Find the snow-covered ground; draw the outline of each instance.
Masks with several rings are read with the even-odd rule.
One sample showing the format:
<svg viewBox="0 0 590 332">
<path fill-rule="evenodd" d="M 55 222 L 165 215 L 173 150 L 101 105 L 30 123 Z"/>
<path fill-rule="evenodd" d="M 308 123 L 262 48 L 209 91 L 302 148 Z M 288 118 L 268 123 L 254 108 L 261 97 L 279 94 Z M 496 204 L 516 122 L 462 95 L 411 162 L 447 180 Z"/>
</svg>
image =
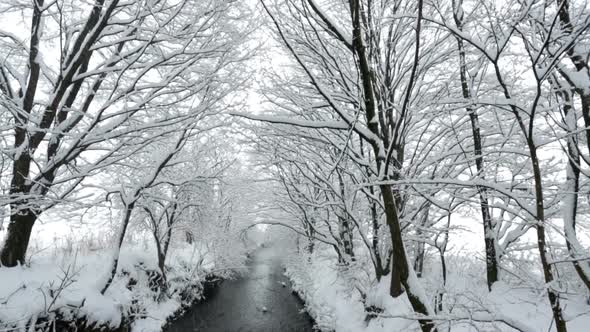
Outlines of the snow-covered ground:
<svg viewBox="0 0 590 332">
<path fill-rule="evenodd" d="M 195 245 L 184 244 L 170 249 L 167 262 L 168 297 L 158 299 L 158 271 L 156 253 L 152 248 L 141 245 L 125 245 L 121 251 L 118 273 L 113 283 L 104 295 L 100 294 L 103 276 L 109 272 L 112 256 L 109 250 L 70 251 L 61 249 L 37 253 L 30 261 L 28 266 L 0 269 L 0 331 L 25 330 L 33 324 L 44 324 L 56 319 L 62 319 L 67 321 L 84 320 L 90 325 L 115 328 L 123 323 L 131 325 L 132 330 L 137 332 L 160 331 L 167 320 L 184 306 L 201 297 L 203 280 L 210 272 L 219 273 L 227 272 L 215 265 L 211 255 L 207 255 Z"/>
<path fill-rule="evenodd" d="M 294 288 L 306 303 L 306 308 L 321 330 L 343 332 L 419 331 L 420 329 L 415 319 L 408 319 L 414 316 L 409 302 L 405 296 L 395 299 L 388 295 L 389 279 L 384 278 L 378 283 L 369 281 L 360 266 L 344 269 L 335 265 L 336 260 L 328 250 L 317 250 L 312 256 L 295 255 L 288 260 L 286 274 L 291 280 Z M 464 257 L 448 257 L 448 280 L 444 292 L 444 310 L 435 317 L 440 331 L 446 331 L 450 325 L 453 332 L 490 331 L 515 331 L 540 332 L 554 331 L 550 307 L 545 293 L 540 289 L 531 286 L 533 282 L 496 283 L 492 292 L 487 292 L 482 264 Z M 590 307 L 586 302 L 585 293 L 574 290 L 565 293 L 563 301 L 568 324 L 568 331 L 581 332 L 588 331 L 590 324 Z M 441 289 L 439 271 L 432 265 L 421 282 L 432 301 L 433 308 L 437 291 Z M 384 310 L 376 318 L 368 319 L 365 306 L 375 306 Z M 362 289 L 367 296 L 364 302 L 358 289 Z"/>
</svg>

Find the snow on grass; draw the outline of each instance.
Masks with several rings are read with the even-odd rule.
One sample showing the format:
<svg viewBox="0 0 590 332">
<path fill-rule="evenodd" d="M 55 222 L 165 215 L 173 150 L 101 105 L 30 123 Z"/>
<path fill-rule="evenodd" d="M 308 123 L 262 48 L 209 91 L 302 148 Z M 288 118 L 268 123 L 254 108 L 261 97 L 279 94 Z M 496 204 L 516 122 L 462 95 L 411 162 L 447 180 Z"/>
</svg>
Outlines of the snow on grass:
<svg viewBox="0 0 590 332">
<path fill-rule="evenodd" d="M 440 290 L 444 290 L 444 310 L 433 315 L 441 331 L 451 326 L 453 332 L 492 331 L 510 332 L 519 330 L 530 332 L 546 332 L 555 330 L 546 293 L 542 289 L 523 284 L 507 278 L 507 282 L 496 282 L 492 292 L 487 291 L 484 268 L 481 263 L 470 258 L 456 256 L 447 258 L 449 268 L 448 281 L 443 289 L 437 264 L 432 264 L 425 272 L 425 278 L 416 279 L 425 289 L 425 297 L 432 300 L 428 303 L 434 307 L 434 300 Z M 325 252 L 318 250 L 311 256 L 295 256 L 288 260 L 286 266 L 286 274 L 292 282 L 293 288 L 304 300 L 306 309 L 322 331 L 353 332 L 421 331 L 406 295 L 395 299 L 389 296 L 389 278 L 385 277 L 379 282 L 371 281 L 369 285 L 365 285 L 366 295 L 364 302 L 358 290 L 350 281 L 349 272 L 343 273 L 342 268 L 335 264 L 336 260 Z M 587 295 L 572 289 L 562 297 L 569 331 L 587 331 L 590 324 L 590 307 L 585 301 Z M 376 318 L 368 319 L 365 309 L 372 306 L 382 309 L 382 312 L 375 313 Z M 357 268 L 357 274 L 362 275 L 367 273 Z"/>
<path fill-rule="evenodd" d="M 307 257 L 295 257 L 288 261 L 286 275 L 291 280 L 293 289 L 300 295 L 305 303 L 306 309 L 315 321 L 320 330 L 332 330 L 346 332 L 364 331 L 364 309 L 358 294 L 350 291 L 344 280 L 338 277 L 336 270 L 328 258 L 309 261 Z"/>
<path fill-rule="evenodd" d="M 167 274 L 170 297 L 158 302 L 158 289 L 154 289 L 154 272 L 158 271 L 155 251 L 139 246 L 124 246 L 121 252 L 119 269 L 114 282 L 104 295 L 100 294 L 102 276 L 107 272 L 111 265 L 111 252 L 105 250 L 75 254 L 56 251 L 52 253 L 39 253 L 30 262 L 30 266 L 19 266 L 12 268 L 0 268 L 0 328 L 16 328 L 24 331 L 30 323 L 58 319 L 70 321 L 82 319 L 95 326 L 116 328 L 124 321 L 131 324 L 132 330 L 137 332 L 160 331 L 167 319 L 193 299 L 199 299 L 203 278 L 214 265 L 211 258 L 201 256 L 195 246 L 187 246 L 170 249 Z"/>
<path fill-rule="evenodd" d="M 149 303 L 145 308 L 146 312 L 144 317 L 133 322 L 132 327 L 132 331 L 143 332 L 159 332 L 169 317 L 173 316 L 180 308 L 182 304 L 177 298 L 172 298 L 160 303 L 154 302 Z"/>
</svg>

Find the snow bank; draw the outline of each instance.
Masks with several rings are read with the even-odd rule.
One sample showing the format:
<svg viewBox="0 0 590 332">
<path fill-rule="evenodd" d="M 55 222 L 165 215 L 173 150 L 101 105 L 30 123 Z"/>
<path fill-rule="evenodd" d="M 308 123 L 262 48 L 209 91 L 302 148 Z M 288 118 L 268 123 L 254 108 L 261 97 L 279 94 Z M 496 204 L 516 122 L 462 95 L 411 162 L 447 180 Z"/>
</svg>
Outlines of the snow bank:
<svg viewBox="0 0 590 332">
<path fill-rule="evenodd" d="M 351 287 L 347 277 L 342 275 L 341 268 L 335 265 L 332 257 L 320 255 L 302 258 L 292 257 L 286 265 L 286 274 L 292 282 L 292 287 L 301 297 L 305 303 L 306 309 L 315 321 L 319 329 L 323 331 L 351 332 L 374 331 L 407 331 L 419 326 L 412 320 L 407 320 L 402 318 L 380 319 L 367 320 L 367 314 L 365 310 L 365 304 L 359 292 Z M 386 310 L 380 315 L 389 315 L 393 316 L 404 315 L 411 313 L 410 303 L 405 299 L 394 299 L 388 295 L 389 280 L 384 278 L 367 292 L 365 301 L 368 307 L 372 305 Z"/>
<path fill-rule="evenodd" d="M 350 332 L 421 331 L 406 295 L 396 299 L 389 296 L 389 278 L 385 277 L 380 282 L 372 281 L 365 285 L 365 300 L 358 289 L 363 289 L 351 283 L 350 273 L 366 276 L 366 271 L 353 267 L 346 272 L 336 264 L 336 260 L 327 253 L 317 250 L 312 256 L 295 255 L 286 262 L 286 274 L 292 282 L 293 288 L 305 302 L 306 309 L 315 320 L 318 328 L 323 331 Z M 492 292 L 488 292 L 484 278 L 485 272 L 480 264 L 467 258 L 449 257 L 448 261 L 449 271 L 447 284 L 443 288 L 436 266 L 430 268 L 420 282 L 426 291 L 426 297 L 432 299 L 430 303 L 435 308 L 435 299 L 439 291 L 443 290 L 444 298 L 444 309 L 436 314 L 435 318 L 440 330 L 446 331 L 449 326 L 454 332 L 481 331 L 515 331 L 540 332 L 554 331 L 550 306 L 544 291 L 517 283 L 511 284 L 503 282 L 496 283 Z M 562 298 L 570 332 L 587 331 L 590 324 L 590 306 L 585 303 L 585 294 L 571 292 Z M 366 309 L 371 307 L 381 309 L 370 318 Z"/>
<path fill-rule="evenodd" d="M 169 298 L 158 299 L 159 292 L 157 278 L 161 277 L 157 265 L 156 255 L 154 251 L 140 246 L 125 246 L 121 252 L 119 268 L 114 282 L 104 295 L 100 294 L 102 276 L 109 271 L 112 254 L 106 250 L 90 252 L 78 255 L 56 251 L 51 254 L 39 254 L 34 257 L 28 266 L 19 266 L 12 268 L 0 268 L 0 329 L 14 329 L 24 331 L 33 324 L 39 327 L 48 326 L 50 322 L 63 321 L 84 321 L 88 326 L 115 329 L 123 323 L 131 326 L 132 330 L 137 332 L 160 331 L 166 321 L 184 306 L 200 298 L 205 276 L 213 270 L 214 263 L 210 257 L 200 255 L 200 251 L 194 246 L 187 246 L 170 249 L 167 274 Z"/>
</svg>

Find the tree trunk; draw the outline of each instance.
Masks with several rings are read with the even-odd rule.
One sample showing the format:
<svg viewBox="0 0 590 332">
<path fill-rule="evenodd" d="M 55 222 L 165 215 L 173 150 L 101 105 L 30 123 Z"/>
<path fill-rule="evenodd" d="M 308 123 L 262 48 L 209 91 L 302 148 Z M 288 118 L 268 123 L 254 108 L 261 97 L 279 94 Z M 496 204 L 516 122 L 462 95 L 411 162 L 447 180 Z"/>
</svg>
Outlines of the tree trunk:
<svg viewBox="0 0 590 332">
<path fill-rule="evenodd" d="M 427 300 L 420 297 L 421 292 L 414 272 L 410 267 L 410 262 L 408 261 L 402 237 L 398 209 L 391 185 L 382 184 L 379 185 L 383 200 L 387 224 L 390 230 L 392 246 L 392 260 L 390 294 L 393 297 L 398 297 L 403 294 L 404 288 L 415 312 L 427 316 L 432 313 L 427 306 Z M 357 57 L 357 63 L 364 95 L 363 99 L 367 124 L 368 129 L 377 137 L 381 138 L 377 114 L 377 104 L 375 98 L 375 88 L 373 84 L 373 74 L 368 59 L 364 42 L 364 28 L 361 22 L 361 5 L 359 0 L 349 0 L 353 30 L 352 34 L 353 40 L 353 50 Z M 387 151 L 382 150 L 381 145 L 375 141 L 371 141 L 378 172 L 387 170 L 386 159 Z M 434 322 L 428 319 L 420 319 L 419 322 L 423 332 L 437 331 Z M 421 14 L 422 2 L 419 0 L 419 17 Z"/>
<path fill-rule="evenodd" d="M 573 265 L 578 275 L 588 290 L 590 290 L 590 262 L 575 260 L 585 256 L 585 251 L 577 238 L 576 225 L 579 190 L 580 166 L 580 157 L 576 134 L 577 130 L 575 110 L 572 106 L 572 102 L 571 97 L 566 90 L 557 94 L 564 99 L 564 105 L 563 109 L 565 118 L 565 126 L 568 133 L 567 146 L 568 160 L 566 168 L 566 181 L 565 188 L 566 196 L 564 200 L 564 215 L 563 219 L 564 225 L 564 234 L 569 255 L 574 259 Z"/>
<path fill-rule="evenodd" d="M 398 297 L 406 291 L 409 300 L 415 312 L 427 316 L 431 315 L 431 311 L 427 306 L 427 301 L 420 296 L 422 291 L 416 288 L 420 287 L 416 283 L 417 279 L 413 270 L 409 268 L 409 263 L 403 241 L 401 231 L 399 218 L 394 196 L 390 185 L 380 185 L 380 189 L 383 197 L 387 223 L 389 227 L 391 237 L 393 254 L 391 273 L 390 295 L 393 297 Z M 419 320 L 422 331 L 424 332 L 437 331 L 433 321 L 427 319 Z"/>
<path fill-rule="evenodd" d="M 567 165 L 567 189 L 570 194 L 568 205 L 566 208 L 564 219 L 564 233 L 569 254 L 573 258 L 579 257 L 584 250 L 577 239 L 576 230 L 576 219 L 578 200 L 580 169 L 580 157 L 577 143 L 572 133 L 576 131 L 576 119 L 570 96 L 566 92 L 561 94 L 565 101 L 564 111 L 566 118 L 566 125 L 570 133 L 567 147 L 570 160 Z M 581 100 L 581 105 L 582 115 L 585 126 L 585 134 L 588 151 L 590 154 L 590 93 L 587 91 L 590 86 L 590 82 L 586 81 L 586 86 L 579 84 L 577 80 L 573 83 L 576 85 L 575 90 Z M 557 6 L 563 4 L 562 8 L 559 14 L 561 24 L 565 32 L 571 34 L 573 28 L 569 12 L 569 0 L 557 0 Z M 590 291 L 590 263 L 574 260 L 573 265 L 579 277 Z M 588 63 L 584 57 L 577 53 L 574 46 L 567 51 L 568 56 L 578 71 L 589 71 Z"/>
<path fill-rule="evenodd" d="M 33 226 L 37 218 L 37 213 L 30 208 L 25 208 L 29 204 L 35 204 L 25 199 L 19 199 L 10 205 L 11 213 L 4 244 L 0 254 L 0 259 L 3 266 L 12 267 L 18 264 L 24 264 L 29 241 Z M 31 161 L 31 157 L 26 150 L 28 145 L 26 141 L 27 133 L 20 127 L 15 128 L 15 149 L 21 149 L 24 151 L 13 161 L 11 185 L 9 193 L 11 197 L 16 198 L 20 196 L 32 196 L 30 192 L 29 177 Z"/>
<path fill-rule="evenodd" d="M 584 121 L 586 141 L 589 152 L 590 152 L 590 93 L 588 93 L 590 86 L 590 81 L 576 80 L 572 82 L 576 89 L 576 93 L 580 96 L 582 113 Z M 570 35 L 573 31 L 573 27 L 569 11 L 569 0 L 556 0 L 556 4 L 558 8 L 561 7 L 559 14 L 559 18 L 561 25 L 561 27 L 566 34 Z M 586 71 L 590 77 L 590 69 L 587 60 L 586 55 L 577 53 L 575 47 L 570 47 L 566 53 L 578 72 Z"/>
<path fill-rule="evenodd" d="M 355 260 L 354 251 L 352 223 L 349 219 L 346 209 L 346 202 L 345 195 L 346 193 L 343 179 L 339 170 L 337 172 L 339 183 L 340 197 L 342 201 L 344 208 L 341 209 L 340 214 L 337 214 L 338 219 L 339 223 L 339 233 L 340 239 L 343 245 L 343 251 L 346 256 L 347 264 Z"/>
<path fill-rule="evenodd" d="M 585 132 L 587 144 L 588 151 L 590 155 L 590 93 L 586 93 L 586 89 L 590 88 L 589 86 L 585 88 L 579 88 L 575 91 L 580 95 L 581 101 L 582 112 L 585 126 Z"/>
<path fill-rule="evenodd" d="M 165 267 L 165 263 L 167 247 L 166 243 L 162 246 L 158 237 L 158 233 L 154 232 L 154 239 L 156 243 L 157 252 L 158 266 L 162 277 L 158 281 L 160 291 L 158 295 L 158 301 L 163 300 L 167 294 L 167 279 Z"/>
<path fill-rule="evenodd" d="M 445 255 L 443 250 L 439 251 L 439 252 L 441 263 L 442 278 L 443 278 L 442 282 L 443 288 L 439 290 L 436 296 L 435 302 L 436 306 L 435 307 L 438 313 L 439 312 L 443 312 L 444 308 L 443 304 L 444 296 L 444 289 L 446 285 L 447 281 L 447 268 Z"/>
<path fill-rule="evenodd" d="M 315 245 L 314 240 L 314 236 L 315 234 L 313 226 L 309 224 L 306 224 L 307 242 L 306 249 L 309 254 L 313 254 Z M 310 221 L 308 222 L 312 222 L 314 221 Z"/>
<path fill-rule="evenodd" d="M 101 294 L 105 294 L 115 277 L 118 266 L 120 251 L 126 232 L 128 226 L 130 221 L 131 215 L 135 206 L 136 201 L 135 200 L 128 205 L 127 205 L 125 209 L 125 213 L 122 219 L 122 225 L 118 240 L 116 245 L 115 252 L 112 263 L 110 273 L 104 286 L 101 290 Z"/>
<path fill-rule="evenodd" d="M 486 260 L 486 272 L 488 288 L 490 292 L 494 283 L 498 281 L 498 258 L 496 250 L 496 239 L 494 231 L 495 226 L 489 209 L 489 205 L 486 188 L 481 186 L 476 187 L 479 196 L 480 208 L 483 223 Z M 471 107 L 465 107 L 469 116 L 472 129 L 472 137 L 474 145 L 474 150 L 477 178 L 483 179 L 484 163 L 482 152 L 482 143 L 479 120 L 476 110 Z M 460 76 L 463 99 L 467 100 L 471 100 L 471 93 L 467 78 L 467 70 L 465 54 L 465 47 L 462 39 L 457 37 L 460 65 Z M 458 2 L 453 1 L 454 20 L 459 30 L 462 31 L 463 19 L 462 15 L 461 0 L 457 0 Z"/>
<path fill-rule="evenodd" d="M 548 296 L 552 310 L 556 328 L 558 332 L 567 332 L 566 322 L 563 316 L 562 308 L 560 302 L 559 293 L 552 288 L 554 280 L 553 268 L 549 261 L 549 254 L 546 241 L 544 206 L 544 198 L 542 184 L 542 179 L 537 151 L 530 132 L 527 141 L 533 168 L 536 204 L 536 210 L 537 218 L 535 226 L 537 233 L 537 240 L 543 271 Z"/>
<path fill-rule="evenodd" d="M 338 216 L 339 224 L 339 232 L 340 240 L 342 244 L 344 256 L 346 263 L 349 263 L 355 260 L 353 244 L 352 239 L 352 233 L 350 224 L 351 224 L 349 220 L 345 217 Z"/>
<path fill-rule="evenodd" d="M 421 278 L 423 273 L 424 262 L 425 254 L 425 246 L 424 242 L 420 241 L 417 241 L 416 246 L 416 256 L 414 262 L 414 270 L 418 278 Z M 420 236 L 422 232 L 420 231 L 419 237 Z"/>
<path fill-rule="evenodd" d="M 424 263 L 425 253 L 425 243 L 421 239 L 423 233 L 423 229 L 426 225 L 429 215 L 430 207 L 431 203 L 426 203 L 425 209 L 424 213 L 416 230 L 416 235 L 417 237 L 414 262 L 413 266 L 416 273 L 417 277 L 422 277 Z"/>
<path fill-rule="evenodd" d="M 372 225 L 372 249 L 374 253 L 375 259 L 374 267 L 377 281 L 380 281 L 382 277 L 389 273 L 389 269 L 388 266 L 384 266 L 382 261 L 379 243 L 379 234 L 380 225 L 379 220 L 377 214 L 377 208 L 376 203 L 371 199 L 374 195 L 374 190 L 372 186 L 369 189 L 372 197 L 368 197 L 369 202 L 370 206 Z"/>
<path fill-rule="evenodd" d="M 11 215 L 3 248 L 0 254 L 0 258 L 2 266 L 11 267 L 25 263 L 25 257 L 29 241 L 33 226 L 38 216 L 31 209 L 26 209 L 25 211 L 16 212 Z"/>
<path fill-rule="evenodd" d="M 449 238 L 449 230 L 451 222 L 451 214 L 449 213 L 447 217 L 447 222 L 446 227 L 443 234 L 444 235 L 444 239 L 440 245 L 437 244 L 437 248 L 439 252 L 439 255 L 441 264 L 442 284 L 440 288 L 437 293 L 435 300 L 435 310 L 438 312 L 442 312 L 444 308 L 444 294 L 446 290 L 447 276 L 447 268 L 446 259 L 445 255 Z"/>
<path fill-rule="evenodd" d="M 185 239 L 188 244 L 193 244 L 194 240 L 194 238 L 193 234 L 189 231 L 185 231 Z"/>
<path fill-rule="evenodd" d="M 587 261 L 581 261 L 576 259 L 585 257 L 583 248 L 577 238 L 576 229 L 576 218 L 578 203 L 579 181 L 580 171 L 578 167 L 580 160 L 577 154 L 577 147 L 575 152 L 571 151 L 568 143 L 568 151 L 570 154 L 570 158 L 576 158 L 577 160 L 570 160 L 567 165 L 566 194 L 564 216 L 564 234 L 569 255 L 574 259 L 573 265 L 578 275 L 588 290 L 590 290 L 590 263 Z"/>
</svg>

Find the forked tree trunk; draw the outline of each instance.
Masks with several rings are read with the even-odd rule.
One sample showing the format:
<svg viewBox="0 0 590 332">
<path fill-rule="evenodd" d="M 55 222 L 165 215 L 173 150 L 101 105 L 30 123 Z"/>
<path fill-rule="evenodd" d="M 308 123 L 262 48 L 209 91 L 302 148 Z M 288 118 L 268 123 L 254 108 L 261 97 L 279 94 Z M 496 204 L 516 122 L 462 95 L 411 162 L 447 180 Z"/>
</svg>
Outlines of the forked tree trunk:
<svg viewBox="0 0 590 332">
<path fill-rule="evenodd" d="M 568 141 L 568 153 L 570 158 L 567 171 L 568 191 L 573 193 L 568 206 L 569 210 L 564 218 L 564 232 L 569 253 L 572 258 L 583 256 L 584 251 L 577 238 L 576 229 L 576 218 L 578 203 L 579 182 L 580 170 L 580 152 L 576 141 L 570 134 Z M 577 80 L 569 82 L 575 84 L 575 91 L 580 97 L 580 103 L 585 129 L 586 144 L 590 155 L 590 69 L 587 61 L 584 57 L 577 53 L 574 46 L 567 51 L 568 56 L 578 72 L 586 72 L 589 78 L 585 81 Z M 573 265 L 579 277 L 590 291 L 590 262 L 574 260 Z M 566 32 L 571 34 L 573 28 L 569 12 L 569 0 L 558 0 L 557 5 L 563 4 L 559 17 L 563 28 Z M 572 101 L 570 96 L 566 93 L 562 93 L 566 101 L 564 111 L 567 120 L 569 111 L 571 119 L 567 125 L 570 132 L 577 130 L 575 127 L 575 111 L 571 105 Z M 572 124 L 575 128 L 569 128 Z"/>
<path fill-rule="evenodd" d="M 564 110 L 566 118 L 566 125 L 570 133 L 567 146 L 569 157 L 569 161 L 567 165 L 567 191 L 571 193 L 564 218 L 564 232 L 567 246 L 569 253 L 572 258 L 583 256 L 584 251 L 577 238 L 576 229 L 576 217 L 578 204 L 578 200 L 580 169 L 580 152 L 576 141 L 572 133 L 577 131 L 575 111 L 572 106 L 572 102 L 571 98 L 567 92 L 561 94 L 565 101 Z M 585 134 L 588 151 L 590 154 L 590 93 L 588 92 L 590 87 L 590 77 L 583 84 L 578 80 L 574 81 L 575 91 L 579 96 L 581 101 L 580 105 L 585 126 Z M 559 15 L 561 24 L 564 31 L 570 34 L 573 30 L 569 10 L 569 0 L 557 0 L 557 5 L 562 7 Z M 573 265 L 579 277 L 590 291 L 590 262 L 574 260 Z M 590 69 L 587 61 L 584 57 L 577 53 L 573 46 L 567 53 L 569 58 L 579 72 L 586 71 L 589 77 L 590 75 Z"/>
<path fill-rule="evenodd" d="M 499 280 L 498 258 L 496 249 L 497 241 L 494 231 L 495 226 L 490 212 L 487 191 L 486 187 L 476 186 L 478 194 L 483 225 L 486 260 L 486 273 L 488 290 L 491 291 L 493 284 Z M 484 162 L 482 152 L 483 149 L 478 115 L 476 110 L 471 107 L 466 107 L 470 120 L 472 131 L 477 178 L 483 179 L 484 169 Z M 462 93 L 464 100 L 471 100 L 471 91 L 468 84 L 465 48 L 462 38 L 457 38 L 460 64 L 460 74 Z M 453 7 L 454 19 L 459 31 L 462 30 L 463 21 L 462 0 L 453 0 Z"/>
<path fill-rule="evenodd" d="M 535 99 L 531 107 L 532 111 L 529 120 L 528 127 L 522 117 L 522 113 L 515 105 L 511 105 L 511 111 L 526 141 L 528 151 L 532 166 L 535 206 L 534 227 L 537 234 L 537 242 L 547 294 L 551 307 L 556 328 L 558 332 L 567 332 L 566 321 L 563 314 L 559 291 L 553 288 L 555 279 L 554 270 L 551 260 L 551 255 L 547 243 L 545 226 L 546 222 L 544 197 L 542 176 L 537 148 L 534 139 L 534 112 L 541 94 L 541 84 L 539 78 L 535 76 L 537 82 Z M 498 61 L 492 61 L 496 76 L 506 98 L 510 99 L 511 95 L 507 85 L 503 80 Z"/>
<path fill-rule="evenodd" d="M 12 168 L 10 193 L 11 197 L 18 199 L 18 195 L 27 196 L 32 196 L 29 176 L 34 154 L 40 146 L 54 121 L 60 123 L 65 121 L 66 112 L 62 112 L 56 119 L 57 107 L 63 101 L 65 108 L 71 107 L 82 83 L 73 84 L 74 74 L 84 72 L 90 60 L 90 45 L 94 42 L 98 32 L 105 27 L 106 21 L 101 22 L 100 26 L 96 26 L 102 12 L 104 0 L 97 0 L 94 4 L 91 13 L 75 41 L 76 45 L 82 47 L 83 42 L 87 42 L 84 49 L 78 49 L 69 56 L 69 69 L 64 76 L 60 75 L 58 89 L 42 114 L 40 123 L 33 123 L 31 112 L 35 103 L 35 97 L 41 75 L 41 66 L 38 60 L 41 36 L 43 29 L 43 7 L 47 6 L 43 0 L 34 1 L 31 28 L 28 65 L 29 71 L 27 79 L 26 90 L 22 96 L 22 108 L 14 119 L 14 150 L 20 152 L 15 155 Z M 26 206 L 32 203 L 24 199 L 11 204 L 11 216 L 4 244 L 0 254 L 0 262 L 4 266 L 10 267 L 24 263 L 27 249 L 33 226 L 41 209 L 36 210 Z M 61 137 L 58 135 L 47 147 L 46 161 L 53 161 L 56 168 L 43 175 L 43 193 L 33 193 L 43 197 L 53 184 L 53 180 L 60 164 L 54 160 Z M 105 14 L 107 17 L 111 14 L 118 1 L 112 1 Z M 65 91 L 70 91 L 69 97 L 64 101 Z M 90 36 L 92 30 L 94 35 Z"/>
<path fill-rule="evenodd" d="M 578 240 L 576 232 L 576 225 L 578 206 L 578 199 L 580 187 L 579 182 L 581 170 L 580 165 L 581 161 L 577 139 L 577 134 L 576 115 L 572 103 L 571 95 L 559 87 L 561 92 L 556 93 L 565 100 L 563 108 L 565 121 L 565 127 L 567 131 L 567 147 L 568 161 L 566 165 L 566 179 L 565 188 L 566 196 L 564 200 L 564 214 L 563 218 L 564 226 L 564 233 L 568 252 L 573 261 L 573 265 L 578 275 L 588 290 L 590 290 L 590 262 L 577 259 L 586 256 L 585 251 L 581 244 Z M 554 84 L 559 84 L 555 80 Z"/>
<path fill-rule="evenodd" d="M 559 291 L 553 288 L 555 279 L 554 268 L 551 262 L 551 256 L 547 243 L 545 226 L 546 222 L 544 197 L 542 176 L 537 148 L 534 139 L 534 113 L 533 111 L 527 127 L 519 109 L 511 104 L 511 110 L 515 118 L 517 123 L 525 138 L 532 166 L 535 206 L 534 227 L 537 234 L 537 242 L 547 294 L 551 307 L 556 328 L 558 332 L 567 332 L 566 321 L 563 314 Z M 504 92 L 504 96 L 509 99 L 511 98 L 510 92 L 502 77 L 498 61 L 493 61 L 494 70 L 499 83 Z M 537 80 L 536 93 L 536 97 L 531 108 L 534 111 L 537 103 L 541 94 L 541 85 L 539 79 L 535 76 Z"/>
<path fill-rule="evenodd" d="M 167 245 L 165 241 L 163 247 L 155 231 L 153 234 L 155 239 L 157 251 L 158 267 L 160 271 L 161 277 L 158 282 L 160 288 L 160 292 L 158 295 L 158 300 L 160 301 L 166 297 L 167 293 L 167 279 L 165 263 L 166 257 Z"/>
<path fill-rule="evenodd" d="M 415 274 L 408 260 L 402 236 L 397 204 L 391 185 L 381 184 L 379 186 L 383 200 L 387 224 L 390 231 L 392 246 L 392 261 L 390 295 L 397 298 L 406 292 L 414 311 L 427 317 L 431 315 L 433 311 L 428 308 L 427 299 L 422 298 Z M 377 116 L 377 108 L 375 88 L 373 84 L 373 75 L 364 44 L 364 28 L 361 19 L 361 5 L 359 0 L 349 0 L 353 30 L 352 34 L 353 40 L 353 48 L 356 58 L 364 95 L 363 99 L 368 129 L 377 137 L 381 137 Z M 388 152 L 383 151 L 379 142 L 371 141 L 378 172 L 388 169 L 384 157 Z M 418 320 L 423 332 L 437 331 L 433 320 L 426 318 Z M 418 0 L 418 13 L 421 18 L 422 2 Z M 419 40 L 419 34 L 415 37 Z M 418 25 L 417 31 L 421 30 Z"/>
<path fill-rule="evenodd" d="M 9 193 L 13 199 L 20 195 L 26 196 L 30 194 L 29 174 L 31 166 L 32 156 L 37 146 L 31 146 L 31 134 L 28 130 L 28 117 L 33 108 L 35 96 L 40 75 L 40 65 L 37 59 L 39 52 L 39 45 L 42 26 L 42 9 L 44 1 L 36 1 L 33 7 L 33 13 L 31 25 L 31 37 L 29 49 L 29 74 L 26 91 L 22 97 L 22 115 L 15 116 L 14 139 L 14 149 L 21 152 L 16 154 L 12 167 L 12 176 Z M 18 200 L 10 205 L 11 215 L 4 244 L 0 254 L 0 259 L 3 266 L 12 267 L 18 264 L 24 264 L 26 252 L 30 238 L 32 228 L 37 218 L 37 214 L 25 205 L 31 203 L 26 200 Z"/>
<path fill-rule="evenodd" d="M 400 297 L 406 291 L 411 304 L 415 312 L 425 317 L 418 320 L 423 332 L 437 331 L 433 321 L 428 318 L 433 312 L 428 307 L 428 301 L 422 293 L 414 272 L 411 268 L 411 264 L 407 259 L 406 251 L 403 243 L 396 199 L 393 194 L 391 185 L 381 183 L 379 187 L 382 195 L 387 224 L 390 230 L 392 246 L 392 261 L 390 294 L 394 297 Z M 376 97 L 376 89 L 373 85 L 375 77 L 371 69 L 368 58 L 367 49 L 364 43 L 366 30 L 362 22 L 361 16 L 365 14 L 365 8 L 361 9 L 360 0 L 349 0 L 352 28 L 352 45 L 344 42 L 352 52 L 357 65 L 363 95 L 360 101 L 364 107 L 364 114 L 367 128 L 372 134 L 372 138 L 366 138 L 373 151 L 378 174 L 382 172 L 387 173 L 386 169 L 387 142 L 383 142 L 378 120 Z M 287 47 L 294 56 L 310 78 L 318 90 L 332 106 L 335 106 L 316 81 L 312 72 L 304 63 L 283 33 L 279 23 L 268 9 L 266 5 L 262 2 L 265 10 L 270 16 L 278 30 L 279 34 Z M 419 24 L 421 20 L 423 0 L 418 0 Z M 334 32 L 342 42 L 343 40 L 337 30 Z M 415 64 L 419 58 L 416 53 Z M 416 39 L 419 43 L 419 32 Z M 385 173 L 386 177 L 379 180 L 388 180 Z M 386 131 L 391 128 L 382 128 Z M 408 91 L 412 88 L 410 83 Z M 338 253 L 338 248 L 334 246 Z M 415 74 L 415 65 L 413 70 Z"/>
<path fill-rule="evenodd" d="M 192 245 L 194 241 L 194 237 L 192 233 L 189 231 L 185 231 L 185 239 L 186 243 L 187 243 Z"/>
<path fill-rule="evenodd" d="M 393 297 L 398 297 L 406 291 L 409 300 L 415 312 L 427 316 L 433 314 L 428 306 L 427 300 L 421 297 L 422 291 L 416 283 L 417 279 L 414 272 L 410 267 L 402 237 L 399 216 L 395 202 L 395 198 L 390 185 L 380 185 L 380 189 L 383 197 L 387 223 L 389 227 L 391 238 L 393 255 L 391 273 L 390 295 Z M 436 327 L 433 321 L 427 318 L 419 320 L 420 325 L 423 332 L 436 331 Z"/>
</svg>

